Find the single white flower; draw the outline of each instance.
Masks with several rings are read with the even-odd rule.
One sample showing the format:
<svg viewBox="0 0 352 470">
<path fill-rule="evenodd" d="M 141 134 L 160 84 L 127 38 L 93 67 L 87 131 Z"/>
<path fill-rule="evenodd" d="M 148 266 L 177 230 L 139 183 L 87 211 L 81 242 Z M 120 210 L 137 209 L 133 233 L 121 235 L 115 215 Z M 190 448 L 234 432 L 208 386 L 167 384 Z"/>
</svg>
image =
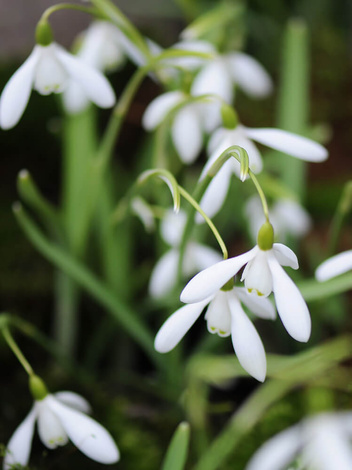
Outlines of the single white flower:
<svg viewBox="0 0 352 470">
<path fill-rule="evenodd" d="M 240 363 L 247 372 L 262 383 L 266 375 L 266 360 L 265 351 L 261 340 L 255 328 L 241 306 L 241 302 L 249 308 L 256 316 L 266 319 L 274 319 L 276 314 L 273 306 L 268 299 L 249 296 L 244 288 L 235 287 L 226 291 L 218 290 L 199 302 L 189 304 L 182 307 L 172 314 L 162 326 L 156 336 L 154 345 L 157 352 L 166 353 L 173 349 L 179 342 L 199 317 L 204 309 L 208 305 L 205 318 L 209 332 L 224 337 L 231 335 L 234 349 Z"/>
<path fill-rule="evenodd" d="M 7 446 L 3 469 L 8 470 L 17 464 L 24 466 L 28 464 L 34 431 L 35 424 L 37 420 L 38 434 L 43 444 L 50 449 L 67 444 L 69 438 L 77 448 L 88 457 L 100 463 L 109 464 L 117 462 L 119 458 L 119 451 L 113 439 L 106 429 L 94 420 L 86 415 L 90 410 L 90 406 L 84 398 L 75 393 L 66 391 L 53 394 L 48 394 L 41 400 L 35 400 L 33 407 L 25 419 L 15 431 Z"/>
<path fill-rule="evenodd" d="M 158 299 L 166 296 L 173 288 L 176 283 L 179 258 L 179 246 L 184 228 L 186 223 L 186 216 L 185 212 L 181 211 L 177 214 L 170 210 L 166 214 L 161 223 L 160 229 L 161 235 L 165 242 L 171 246 L 171 249 L 166 252 L 159 260 L 156 264 L 151 275 L 149 286 L 149 292 L 152 297 Z M 183 264 L 183 273 L 187 278 L 196 272 L 212 265 L 218 262 L 222 259 L 220 254 L 213 249 L 202 244 L 194 242 L 188 242 L 185 252 Z"/>
<path fill-rule="evenodd" d="M 270 208 L 270 220 L 273 226 L 275 234 L 284 241 L 288 235 L 292 235 L 296 237 L 302 237 L 311 229 L 311 219 L 308 213 L 298 202 L 287 199 L 278 199 Z M 255 241 L 259 230 L 265 221 L 261 202 L 259 196 L 254 196 L 249 199 L 245 205 L 245 213 L 247 217 L 251 235 Z"/>
<path fill-rule="evenodd" d="M 284 470 L 297 456 L 301 455 L 302 470 L 350 470 L 352 466 L 352 451 L 351 447 L 352 429 L 352 412 L 341 412 L 339 413 L 323 413 L 304 420 L 300 423 L 278 434 L 265 443 L 254 455 L 248 464 L 245 470 Z"/>
<path fill-rule="evenodd" d="M 209 169 L 223 151 L 232 146 L 237 145 L 244 148 L 248 153 L 250 169 L 255 173 L 259 173 L 263 167 L 261 155 L 252 140 L 289 155 L 310 162 L 320 162 L 326 160 L 328 156 L 327 150 L 319 144 L 309 139 L 283 130 L 271 128 L 248 128 L 242 125 L 238 125 L 235 129 L 218 128 L 212 135 L 209 141 L 208 148 L 209 159 L 202 172 L 201 179 L 203 178 Z M 201 201 L 200 206 L 209 217 L 213 217 L 221 208 L 228 192 L 230 181 L 232 174 L 240 175 L 240 164 L 235 159 L 231 158 L 221 168 L 211 181 Z M 197 217 L 197 221 L 201 223 L 201 218 Z"/>
<path fill-rule="evenodd" d="M 307 306 L 299 290 L 281 266 L 289 266 L 294 269 L 298 268 L 297 258 L 291 249 L 282 244 L 277 243 L 271 244 L 272 249 L 262 249 L 257 245 L 249 251 L 241 255 L 220 262 L 204 270 L 191 279 L 182 292 L 180 299 L 186 303 L 193 303 L 202 301 L 211 296 L 223 286 L 246 264 L 241 280 L 243 280 L 248 293 L 262 297 L 266 297 L 273 291 L 278 313 L 288 333 L 297 341 L 305 342 L 309 340 L 311 329 L 311 320 Z"/>
<path fill-rule="evenodd" d="M 332 257 L 323 262 L 317 269 L 315 275 L 317 280 L 322 282 L 330 279 L 346 272 L 352 269 L 352 250 L 348 250 Z"/>
<path fill-rule="evenodd" d="M 107 80 L 101 73 L 69 53 L 53 41 L 49 46 L 36 45 L 28 58 L 9 80 L 2 93 L 0 100 L 0 126 L 4 129 L 12 128 L 18 123 L 27 105 L 32 88 L 44 95 L 52 93 L 60 93 L 66 88 L 70 81 L 77 83 L 92 102 L 103 108 L 109 108 L 115 104 L 115 93 Z"/>
</svg>

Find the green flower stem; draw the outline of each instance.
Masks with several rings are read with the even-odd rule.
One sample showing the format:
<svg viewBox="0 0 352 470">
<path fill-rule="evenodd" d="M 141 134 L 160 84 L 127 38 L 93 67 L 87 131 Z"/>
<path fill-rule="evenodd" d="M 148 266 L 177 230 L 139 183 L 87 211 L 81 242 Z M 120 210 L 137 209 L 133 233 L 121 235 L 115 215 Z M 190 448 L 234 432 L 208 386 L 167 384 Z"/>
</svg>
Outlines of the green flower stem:
<svg viewBox="0 0 352 470">
<path fill-rule="evenodd" d="M 248 170 L 248 173 L 253 183 L 256 188 L 262 204 L 264 214 L 267 222 L 269 222 L 269 213 L 267 201 L 264 193 L 260 185 L 258 180 L 255 175 L 251 170 Z"/>
<path fill-rule="evenodd" d="M 1 329 L 3 335 L 8 345 L 29 376 L 30 376 L 34 375 L 34 372 L 31 366 L 25 357 L 15 341 L 12 336 L 8 327 L 8 326 L 4 325 Z"/>
<path fill-rule="evenodd" d="M 352 181 L 349 181 L 345 186 L 332 221 L 330 232 L 329 248 L 328 252 L 328 256 L 332 256 L 336 251 L 340 234 L 345 218 L 351 210 L 352 204 Z"/>
<path fill-rule="evenodd" d="M 69 3 L 61 3 L 52 6 L 46 9 L 42 15 L 40 19 L 41 22 L 47 22 L 50 16 L 54 13 L 61 10 L 74 10 L 79 11 L 90 14 L 96 16 L 98 15 L 99 11 L 94 7 L 87 7 L 79 5 L 77 5 Z"/>
<path fill-rule="evenodd" d="M 53 244 L 46 239 L 26 213 L 19 203 L 14 206 L 14 214 L 21 227 L 38 251 L 58 268 L 65 272 L 68 275 L 98 301 L 102 305 L 106 308 L 111 315 L 116 319 L 158 367 L 163 369 L 164 361 L 160 355 L 154 350 L 153 341 L 153 336 L 136 315 L 134 311 L 130 308 L 114 294 L 82 264 L 61 248 Z"/>
</svg>

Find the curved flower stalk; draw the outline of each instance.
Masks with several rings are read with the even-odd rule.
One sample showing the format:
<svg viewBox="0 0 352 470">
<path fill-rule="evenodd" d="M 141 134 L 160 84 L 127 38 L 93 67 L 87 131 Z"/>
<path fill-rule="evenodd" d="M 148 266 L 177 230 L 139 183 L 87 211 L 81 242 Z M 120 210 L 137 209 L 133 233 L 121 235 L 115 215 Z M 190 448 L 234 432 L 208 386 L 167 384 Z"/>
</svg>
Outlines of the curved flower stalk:
<svg viewBox="0 0 352 470">
<path fill-rule="evenodd" d="M 338 254 L 328 259 L 321 264 L 317 269 L 315 275 L 317 280 L 322 282 L 330 279 L 346 272 L 352 270 L 352 250 L 349 250 Z"/>
<path fill-rule="evenodd" d="M 230 290 L 217 290 L 203 300 L 183 306 L 170 316 L 162 326 L 156 336 L 155 341 L 155 348 L 158 352 L 165 353 L 173 349 L 197 320 L 206 306 L 208 306 L 205 318 L 209 332 L 224 337 L 231 335 L 233 347 L 240 363 L 247 372 L 259 381 L 264 382 L 266 374 L 266 360 L 265 351 L 261 340 L 255 328 L 241 306 L 241 302 L 249 308 L 256 316 L 266 319 L 274 319 L 276 314 L 274 307 L 268 299 L 249 296 L 244 288 L 234 287 Z"/>
<path fill-rule="evenodd" d="M 8 470 L 17 464 L 24 466 L 28 464 L 34 431 L 35 422 L 37 421 L 39 437 L 44 445 L 50 449 L 67 444 L 69 438 L 77 448 L 88 457 L 100 463 L 107 464 L 116 463 L 119 459 L 119 451 L 113 439 L 106 429 L 94 420 L 86 415 L 90 410 L 90 406 L 86 400 L 76 393 L 66 391 L 53 394 L 47 394 L 42 400 L 35 400 L 34 405 L 30 412 L 14 433 L 8 444 L 4 460 L 3 469 Z"/>
<path fill-rule="evenodd" d="M 170 210 L 166 214 L 161 223 L 161 235 L 165 242 L 171 246 L 171 249 L 166 252 L 159 260 L 155 266 L 151 275 L 149 286 L 149 292 L 152 297 L 157 299 L 166 296 L 173 288 L 176 282 L 179 259 L 179 246 L 186 222 L 186 215 L 182 210 L 177 214 Z M 215 250 L 204 245 L 194 242 L 189 242 L 186 248 L 183 260 L 183 274 L 188 277 L 200 270 L 208 267 L 218 262 L 222 259 L 221 255 Z"/>
<path fill-rule="evenodd" d="M 55 42 L 52 42 L 48 45 L 36 45 L 28 58 L 9 80 L 2 93 L 0 100 L 0 126 L 4 129 L 12 128 L 18 123 L 28 103 L 32 87 L 44 96 L 52 93 L 61 93 L 68 85 L 70 81 L 76 82 L 90 101 L 103 108 L 108 108 L 113 106 L 115 102 L 115 93 L 107 80 L 101 73 L 69 53 Z"/>
<path fill-rule="evenodd" d="M 311 328 L 311 320 L 307 306 L 299 290 L 281 266 L 289 266 L 294 269 L 298 269 L 298 263 L 296 255 L 289 248 L 282 244 L 276 243 L 265 246 L 261 245 L 259 232 L 258 245 L 246 253 L 220 262 L 198 273 L 186 286 L 181 294 L 180 300 L 187 303 L 196 303 L 208 298 L 221 288 L 246 264 L 241 280 L 244 281 L 247 292 L 254 296 L 267 297 L 273 291 L 278 313 L 288 333 L 296 340 L 302 342 L 307 342 L 310 336 Z"/>
<path fill-rule="evenodd" d="M 301 456 L 301 470 L 348 470 L 352 468 L 352 451 L 350 442 L 352 437 L 352 412 L 342 412 L 340 413 L 323 413 L 304 420 L 300 423 L 278 434 L 265 443 L 254 455 L 248 464 L 245 470 L 284 470 L 297 456 Z"/>
<path fill-rule="evenodd" d="M 275 234 L 281 239 L 284 240 L 290 235 L 297 237 L 303 237 L 310 229 L 312 224 L 310 216 L 306 210 L 296 201 L 288 199 L 279 199 L 274 203 L 270 209 L 270 220 L 273 226 Z M 259 230 L 265 220 L 260 199 L 258 196 L 252 196 L 245 205 L 245 213 L 248 220 L 250 232 L 255 241 Z"/>
<path fill-rule="evenodd" d="M 249 167 L 255 173 L 259 173 L 262 169 L 263 165 L 261 155 L 254 143 L 253 140 L 259 143 L 294 157 L 310 162 L 321 162 L 327 159 L 328 153 L 324 147 L 317 143 L 309 139 L 280 129 L 262 128 L 254 129 L 239 125 L 233 129 L 219 128 L 214 132 L 209 141 L 208 147 L 209 159 L 202 172 L 201 179 L 203 179 L 209 169 L 223 151 L 229 147 L 235 145 L 241 146 L 247 151 L 249 159 Z M 222 207 L 228 191 L 232 174 L 240 176 L 240 165 L 233 158 L 225 163 L 212 180 L 202 198 L 200 206 L 209 217 L 213 217 Z M 197 221 L 201 222 L 201 218 L 197 218 Z"/>
</svg>

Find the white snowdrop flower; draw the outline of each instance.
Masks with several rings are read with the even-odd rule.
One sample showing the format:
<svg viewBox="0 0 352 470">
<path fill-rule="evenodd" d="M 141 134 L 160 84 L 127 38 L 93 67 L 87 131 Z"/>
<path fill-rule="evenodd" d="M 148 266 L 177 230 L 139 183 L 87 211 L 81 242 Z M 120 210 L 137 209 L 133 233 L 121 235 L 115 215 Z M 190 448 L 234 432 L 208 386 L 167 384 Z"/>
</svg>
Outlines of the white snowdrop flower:
<svg viewBox="0 0 352 470">
<path fill-rule="evenodd" d="M 175 44 L 170 48 L 170 50 L 174 49 L 184 51 L 194 52 L 204 54 L 208 54 L 209 56 L 216 55 L 216 50 L 214 46 L 210 43 L 206 41 L 202 40 L 190 40 L 188 41 L 182 41 Z M 171 59 L 167 59 L 163 61 L 163 63 L 173 65 L 189 71 L 194 71 L 204 65 L 209 59 L 201 57 L 194 56 L 190 56 L 185 55 L 180 57 L 175 57 Z M 172 69 L 174 77 L 177 73 L 177 70 L 174 68 L 170 68 L 170 72 Z"/>
<path fill-rule="evenodd" d="M 202 172 L 201 179 L 203 178 L 209 169 L 223 151 L 232 146 L 237 145 L 244 148 L 248 153 L 250 169 L 255 173 L 259 173 L 263 167 L 261 154 L 253 142 L 253 140 L 271 148 L 308 162 L 320 162 L 326 160 L 328 156 L 327 150 L 319 144 L 309 139 L 283 130 L 271 128 L 248 128 L 242 125 L 239 125 L 233 129 L 219 128 L 212 135 L 209 141 L 208 147 L 209 159 Z M 235 159 L 231 158 L 221 168 L 211 181 L 200 203 L 201 207 L 209 217 L 213 217 L 221 208 L 228 192 L 230 181 L 232 174 L 240 176 L 240 164 Z M 199 216 L 196 221 L 201 222 Z"/>
<path fill-rule="evenodd" d="M 347 412 L 324 413 L 308 418 L 273 437 L 262 446 L 254 455 L 246 467 L 246 470 L 284 470 L 297 456 L 301 456 L 302 470 L 350 470 L 352 466 L 352 451 L 351 447 L 352 429 L 352 412 Z"/>
<path fill-rule="evenodd" d="M 162 221 L 160 229 L 162 237 L 171 247 L 159 260 L 156 264 L 151 275 L 149 286 L 149 292 L 151 296 L 156 299 L 164 297 L 171 291 L 175 285 L 177 274 L 179 258 L 179 246 L 186 221 L 186 215 L 182 210 L 177 214 L 170 210 L 166 214 Z M 218 262 L 222 259 L 221 255 L 213 249 L 202 244 L 190 241 L 187 245 L 184 256 L 183 267 L 183 272 L 184 276 L 188 277 L 200 270 L 210 266 Z"/>
<path fill-rule="evenodd" d="M 223 286 L 246 264 L 241 280 L 244 281 L 248 293 L 261 297 L 267 297 L 273 291 L 278 313 L 288 333 L 297 341 L 307 342 L 310 336 L 311 328 L 311 320 L 307 306 L 298 288 L 286 273 L 282 266 L 289 266 L 294 269 L 298 269 L 298 263 L 297 258 L 293 251 L 283 244 L 273 243 L 273 231 L 265 223 L 258 235 L 258 245 L 246 253 L 220 262 L 198 273 L 186 286 L 181 294 L 181 301 L 188 303 L 200 302 L 212 295 Z"/>
<path fill-rule="evenodd" d="M 349 250 L 338 254 L 328 259 L 321 264 L 317 269 L 315 275 L 317 280 L 322 282 L 330 279 L 346 272 L 352 270 L 352 250 Z"/>
<path fill-rule="evenodd" d="M 77 448 L 88 457 L 100 463 L 107 464 L 116 463 L 119 459 L 119 451 L 113 439 L 106 429 L 94 420 L 86 415 L 91 410 L 88 402 L 81 396 L 72 392 L 65 391 L 54 394 L 47 394 L 43 399 L 35 400 L 34 405 L 25 419 L 15 431 L 8 444 L 4 460 L 3 469 L 8 470 L 17 464 L 24 466 L 28 464 L 34 431 L 35 422 L 37 422 L 39 437 L 43 444 L 50 449 L 65 445 L 70 439 Z"/>
<path fill-rule="evenodd" d="M 0 125 L 4 130 L 14 127 L 20 119 L 27 105 L 32 88 L 36 89 L 40 94 L 61 93 L 71 80 L 78 84 L 90 101 L 103 108 L 109 108 L 115 104 L 115 94 L 107 79 L 98 71 L 72 55 L 53 41 L 47 47 L 37 44 L 28 58 L 9 80 L 2 93 L 0 100 Z"/>
<path fill-rule="evenodd" d="M 273 226 L 275 234 L 284 241 L 288 235 L 292 235 L 296 237 L 302 237 L 311 229 L 311 219 L 308 213 L 298 202 L 287 199 L 278 199 L 270 208 L 270 220 Z M 251 236 L 255 239 L 260 228 L 265 221 L 265 217 L 263 211 L 260 199 L 258 196 L 252 196 L 247 202 L 245 206 L 245 213 L 248 219 Z"/>
<path fill-rule="evenodd" d="M 261 340 L 255 328 L 241 306 L 241 302 L 249 308 L 256 316 L 266 319 L 274 319 L 276 314 L 273 306 L 268 299 L 249 296 L 243 288 L 234 287 L 230 291 L 218 290 L 199 302 L 189 304 L 182 307 L 172 314 L 162 326 L 156 336 L 154 345 L 157 352 L 166 353 L 173 349 L 197 320 L 206 306 L 208 305 L 205 318 L 209 332 L 224 337 L 231 335 L 233 347 L 240 363 L 247 372 L 259 381 L 263 382 L 266 375 L 266 360 L 265 351 Z"/>
</svg>

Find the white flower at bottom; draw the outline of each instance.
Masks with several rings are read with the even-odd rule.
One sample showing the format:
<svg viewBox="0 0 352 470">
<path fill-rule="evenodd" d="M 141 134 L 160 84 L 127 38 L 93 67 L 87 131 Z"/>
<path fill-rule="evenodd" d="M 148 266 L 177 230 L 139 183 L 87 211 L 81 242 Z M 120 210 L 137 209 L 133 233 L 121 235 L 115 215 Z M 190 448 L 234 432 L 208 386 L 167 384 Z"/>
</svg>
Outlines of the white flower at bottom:
<svg viewBox="0 0 352 470">
<path fill-rule="evenodd" d="M 40 94 L 45 95 L 52 93 L 61 93 L 71 81 L 78 84 L 90 101 L 103 108 L 109 108 L 115 104 L 115 94 L 107 79 L 101 73 L 74 56 L 53 41 L 49 46 L 36 45 L 28 58 L 9 80 L 2 93 L 0 100 L 0 125 L 4 130 L 14 127 L 20 119 L 27 105 L 32 88 L 36 89 Z"/>
<path fill-rule="evenodd" d="M 316 272 L 316 276 L 317 280 L 322 282 L 330 279 L 346 272 L 352 269 L 352 250 L 349 250 L 338 254 L 330 258 L 325 261 L 317 268 Z"/>
<path fill-rule="evenodd" d="M 248 295 L 243 288 L 235 288 L 228 291 L 220 290 L 213 295 L 199 302 L 183 306 L 171 315 L 162 326 L 156 336 L 154 345 L 157 352 L 166 353 L 173 349 L 179 342 L 199 317 L 204 309 L 208 305 L 205 318 L 209 332 L 224 337 L 231 335 L 234 349 L 240 363 L 247 372 L 259 381 L 263 382 L 266 374 L 266 359 L 263 344 L 255 328 L 241 306 L 241 301 L 258 317 L 269 319 L 275 318 L 275 310 L 269 299 L 259 299 Z"/>
<path fill-rule="evenodd" d="M 181 301 L 188 303 L 194 303 L 202 301 L 212 295 L 223 286 L 246 264 L 242 277 L 249 293 L 262 297 L 266 297 L 273 291 L 279 316 L 289 334 L 297 341 L 305 342 L 309 340 L 311 329 L 311 320 L 307 306 L 299 290 L 281 266 L 289 266 L 294 269 L 298 268 L 297 256 L 289 248 L 282 244 L 274 243 L 271 249 L 263 250 L 257 245 L 251 250 L 239 256 L 222 261 L 200 272 L 188 283 L 181 294 Z"/>
<path fill-rule="evenodd" d="M 36 400 L 32 409 L 25 419 L 15 431 L 7 446 L 3 469 L 8 470 L 14 465 L 19 464 L 23 466 L 28 464 L 35 424 L 37 420 L 39 437 L 47 448 L 52 449 L 66 444 L 69 438 L 77 448 L 88 457 L 100 463 L 109 464 L 117 462 L 119 458 L 119 451 L 113 439 L 106 429 L 94 420 L 84 414 L 90 411 L 90 406 L 84 398 L 77 394 L 65 391 L 54 394 L 49 394 L 41 400 Z"/>
<path fill-rule="evenodd" d="M 352 412 L 342 412 L 340 413 L 323 413 L 304 420 L 300 423 L 278 434 L 265 443 L 254 455 L 245 470 L 284 470 L 298 455 L 302 455 L 302 468 L 306 470 L 350 470 L 352 466 L 352 451 L 350 442 L 352 435 Z"/>
</svg>

